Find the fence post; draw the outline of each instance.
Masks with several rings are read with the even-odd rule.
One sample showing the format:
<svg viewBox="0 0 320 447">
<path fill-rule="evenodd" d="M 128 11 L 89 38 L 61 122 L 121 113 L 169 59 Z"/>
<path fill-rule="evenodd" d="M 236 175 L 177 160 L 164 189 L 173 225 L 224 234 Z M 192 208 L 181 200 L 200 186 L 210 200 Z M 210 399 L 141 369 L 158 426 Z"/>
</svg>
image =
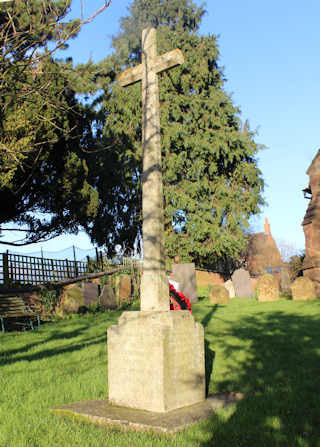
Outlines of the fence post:
<svg viewBox="0 0 320 447">
<path fill-rule="evenodd" d="M 99 252 L 100 258 L 101 271 L 104 271 L 104 263 L 102 251 Z"/>
<path fill-rule="evenodd" d="M 52 275 L 53 281 L 55 281 L 55 275 L 56 277 L 55 272 L 54 261 L 52 258 L 51 261 Z"/>
<path fill-rule="evenodd" d="M 70 275 L 70 273 L 69 264 L 68 259 L 64 260 L 66 261 L 67 275 L 68 278 L 72 277 Z"/>
<path fill-rule="evenodd" d="M 99 256 L 98 249 L 99 248 L 95 247 L 96 255 L 96 271 L 100 270 L 99 269 Z"/>
<path fill-rule="evenodd" d="M 7 252 L 2 254 L 3 260 L 3 274 L 4 284 L 5 286 L 9 286 L 9 265 L 8 254 L 8 250 Z"/>
<path fill-rule="evenodd" d="M 79 276 L 78 265 L 78 261 L 75 260 L 74 262 L 75 270 L 75 277 L 78 277 Z"/>
</svg>

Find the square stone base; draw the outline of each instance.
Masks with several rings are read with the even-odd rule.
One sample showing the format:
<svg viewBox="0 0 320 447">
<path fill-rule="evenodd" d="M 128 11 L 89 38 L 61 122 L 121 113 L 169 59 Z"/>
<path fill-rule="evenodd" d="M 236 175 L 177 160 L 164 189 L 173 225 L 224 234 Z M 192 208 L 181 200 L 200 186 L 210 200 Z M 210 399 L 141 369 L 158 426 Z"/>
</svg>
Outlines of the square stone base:
<svg viewBox="0 0 320 447">
<path fill-rule="evenodd" d="M 65 417 L 75 417 L 80 419 L 84 419 L 94 424 L 107 427 L 111 425 L 121 427 L 126 430 L 139 431 L 146 431 L 150 430 L 161 433 L 173 433 L 184 429 L 193 424 L 210 418 L 215 410 L 226 407 L 239 401 L 243 397 L 241 394 L 224 393 L 209 396 L 205 401 L 195 405 L 163 413 L 158 413 L 138 410 L 122 407 L 113 406 L 106 400 L 94 400 L 74 403 L 53 409 L 52 411 L 56 414 Z"/>
<path fill-rule="evenodd" d="M 204 330 L 201 324 L 195 322 L 189 311 L 141 311 L 139 312 L 124 312 L 121 316 L 117 326 L 111 326 L 107 331 L 108 343 L 108 382 L 109 402 L 113 405 L 132 408 L 154 412 L 166 412 L 198 403 L 205 400 Z"/>
</svg>

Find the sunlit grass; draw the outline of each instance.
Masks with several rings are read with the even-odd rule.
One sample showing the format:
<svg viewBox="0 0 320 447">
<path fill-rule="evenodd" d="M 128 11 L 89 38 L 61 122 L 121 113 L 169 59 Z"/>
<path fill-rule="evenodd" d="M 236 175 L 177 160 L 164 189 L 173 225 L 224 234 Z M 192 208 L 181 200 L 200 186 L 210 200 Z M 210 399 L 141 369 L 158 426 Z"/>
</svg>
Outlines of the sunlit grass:
<svg viewBox="0 0 320 447">
<path fill-rule="evenodd" d="M 38 332 L 11 332 L 0 336 L 0 447 L 75 446 L 249 446 L 292 446 L 315 447 L 320 445 L 320 401 L 319 397 L 320 347 L 320 301 L 299 303 L 287 300 L 271 303 L 260 303 L 251 299 L 232 299 L 228 305 L 210 305 L 206 292 L 202 289 L 202 299 L 193 306 L 193 316 L 205 326 L 207 366 L 212 372 L 209 387 L 209 392 L 242 392 L 246 396 L 236 406 L 221 410 L 210 419 L 172 436 L 125 432 L 115 428 L 98 428 L 87 423 L 60 418 L 50 412 L 50 408 L 77 401 L 92 399 L 105 399 L 107 394 L 107 375 L 106 328 L 117 321 L 121 313 L 116 311 L 76 316 L 70 319 L 43 325 Z"/>
</svg>

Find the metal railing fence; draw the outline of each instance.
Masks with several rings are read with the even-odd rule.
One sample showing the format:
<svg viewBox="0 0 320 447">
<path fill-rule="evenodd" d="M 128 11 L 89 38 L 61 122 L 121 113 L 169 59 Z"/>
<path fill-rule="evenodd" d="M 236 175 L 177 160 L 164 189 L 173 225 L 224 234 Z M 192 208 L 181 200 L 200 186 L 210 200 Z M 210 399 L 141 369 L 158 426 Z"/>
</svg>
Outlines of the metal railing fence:
<svg viewBox="0 0 320 447">
<path fill-rule="evenodd" d="M 27 284 L 38 285 L 51 282 L 55 282 L 76 277 L 88 272 L 88 262 L 78 261 L 72 261 L 67 259 L 63 260 L 40 258 L 31 256 L 6 253 L 0 253 L 0 285 L 9 286 L 13 284 Z"/>
</svg>

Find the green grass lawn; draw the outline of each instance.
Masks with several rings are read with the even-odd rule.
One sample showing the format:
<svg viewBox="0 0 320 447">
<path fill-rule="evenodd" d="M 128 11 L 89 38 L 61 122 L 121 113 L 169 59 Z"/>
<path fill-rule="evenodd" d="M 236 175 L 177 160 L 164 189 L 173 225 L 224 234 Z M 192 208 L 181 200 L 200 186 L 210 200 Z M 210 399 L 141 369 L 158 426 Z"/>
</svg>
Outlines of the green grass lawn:
<svg viewBox="0 0 320 447">
<path fill-rule="evenodd" d="M 106 328 L 116 322 L 121 313 L 116 311 L 78 316 L 73 318 L 43 325 L 37 332 L 13 332 L 0 335 L 0 447 L 10 447 L 61 446 L 65 447 L 100 446 L 196 446 L 239 447 L 243 446 L 262 447 L 282 446 L 287 447 L 320 447 L 320 300 L 313 302 L 295 302 L 284 299 L 274 303 L 260 303 L 251 299 L 232 299 L 228 305 L 211 305 L 206 297 L 193 306 L 193 316 L 205 326 L 207 372 L 211 372 L 209 387 L 209 392 L 242 392 L 246 396 L 238 404 L 214 414 L 210 420 L 197 424 L 182 432 L 174 435 L 126 432 L 116 428 L 99 428 L 84 422 L 60 418 L 48 410 L 53 407 L 81 400 L 106 398 L 107 391 L 106 358 Z"/>
</svg>

